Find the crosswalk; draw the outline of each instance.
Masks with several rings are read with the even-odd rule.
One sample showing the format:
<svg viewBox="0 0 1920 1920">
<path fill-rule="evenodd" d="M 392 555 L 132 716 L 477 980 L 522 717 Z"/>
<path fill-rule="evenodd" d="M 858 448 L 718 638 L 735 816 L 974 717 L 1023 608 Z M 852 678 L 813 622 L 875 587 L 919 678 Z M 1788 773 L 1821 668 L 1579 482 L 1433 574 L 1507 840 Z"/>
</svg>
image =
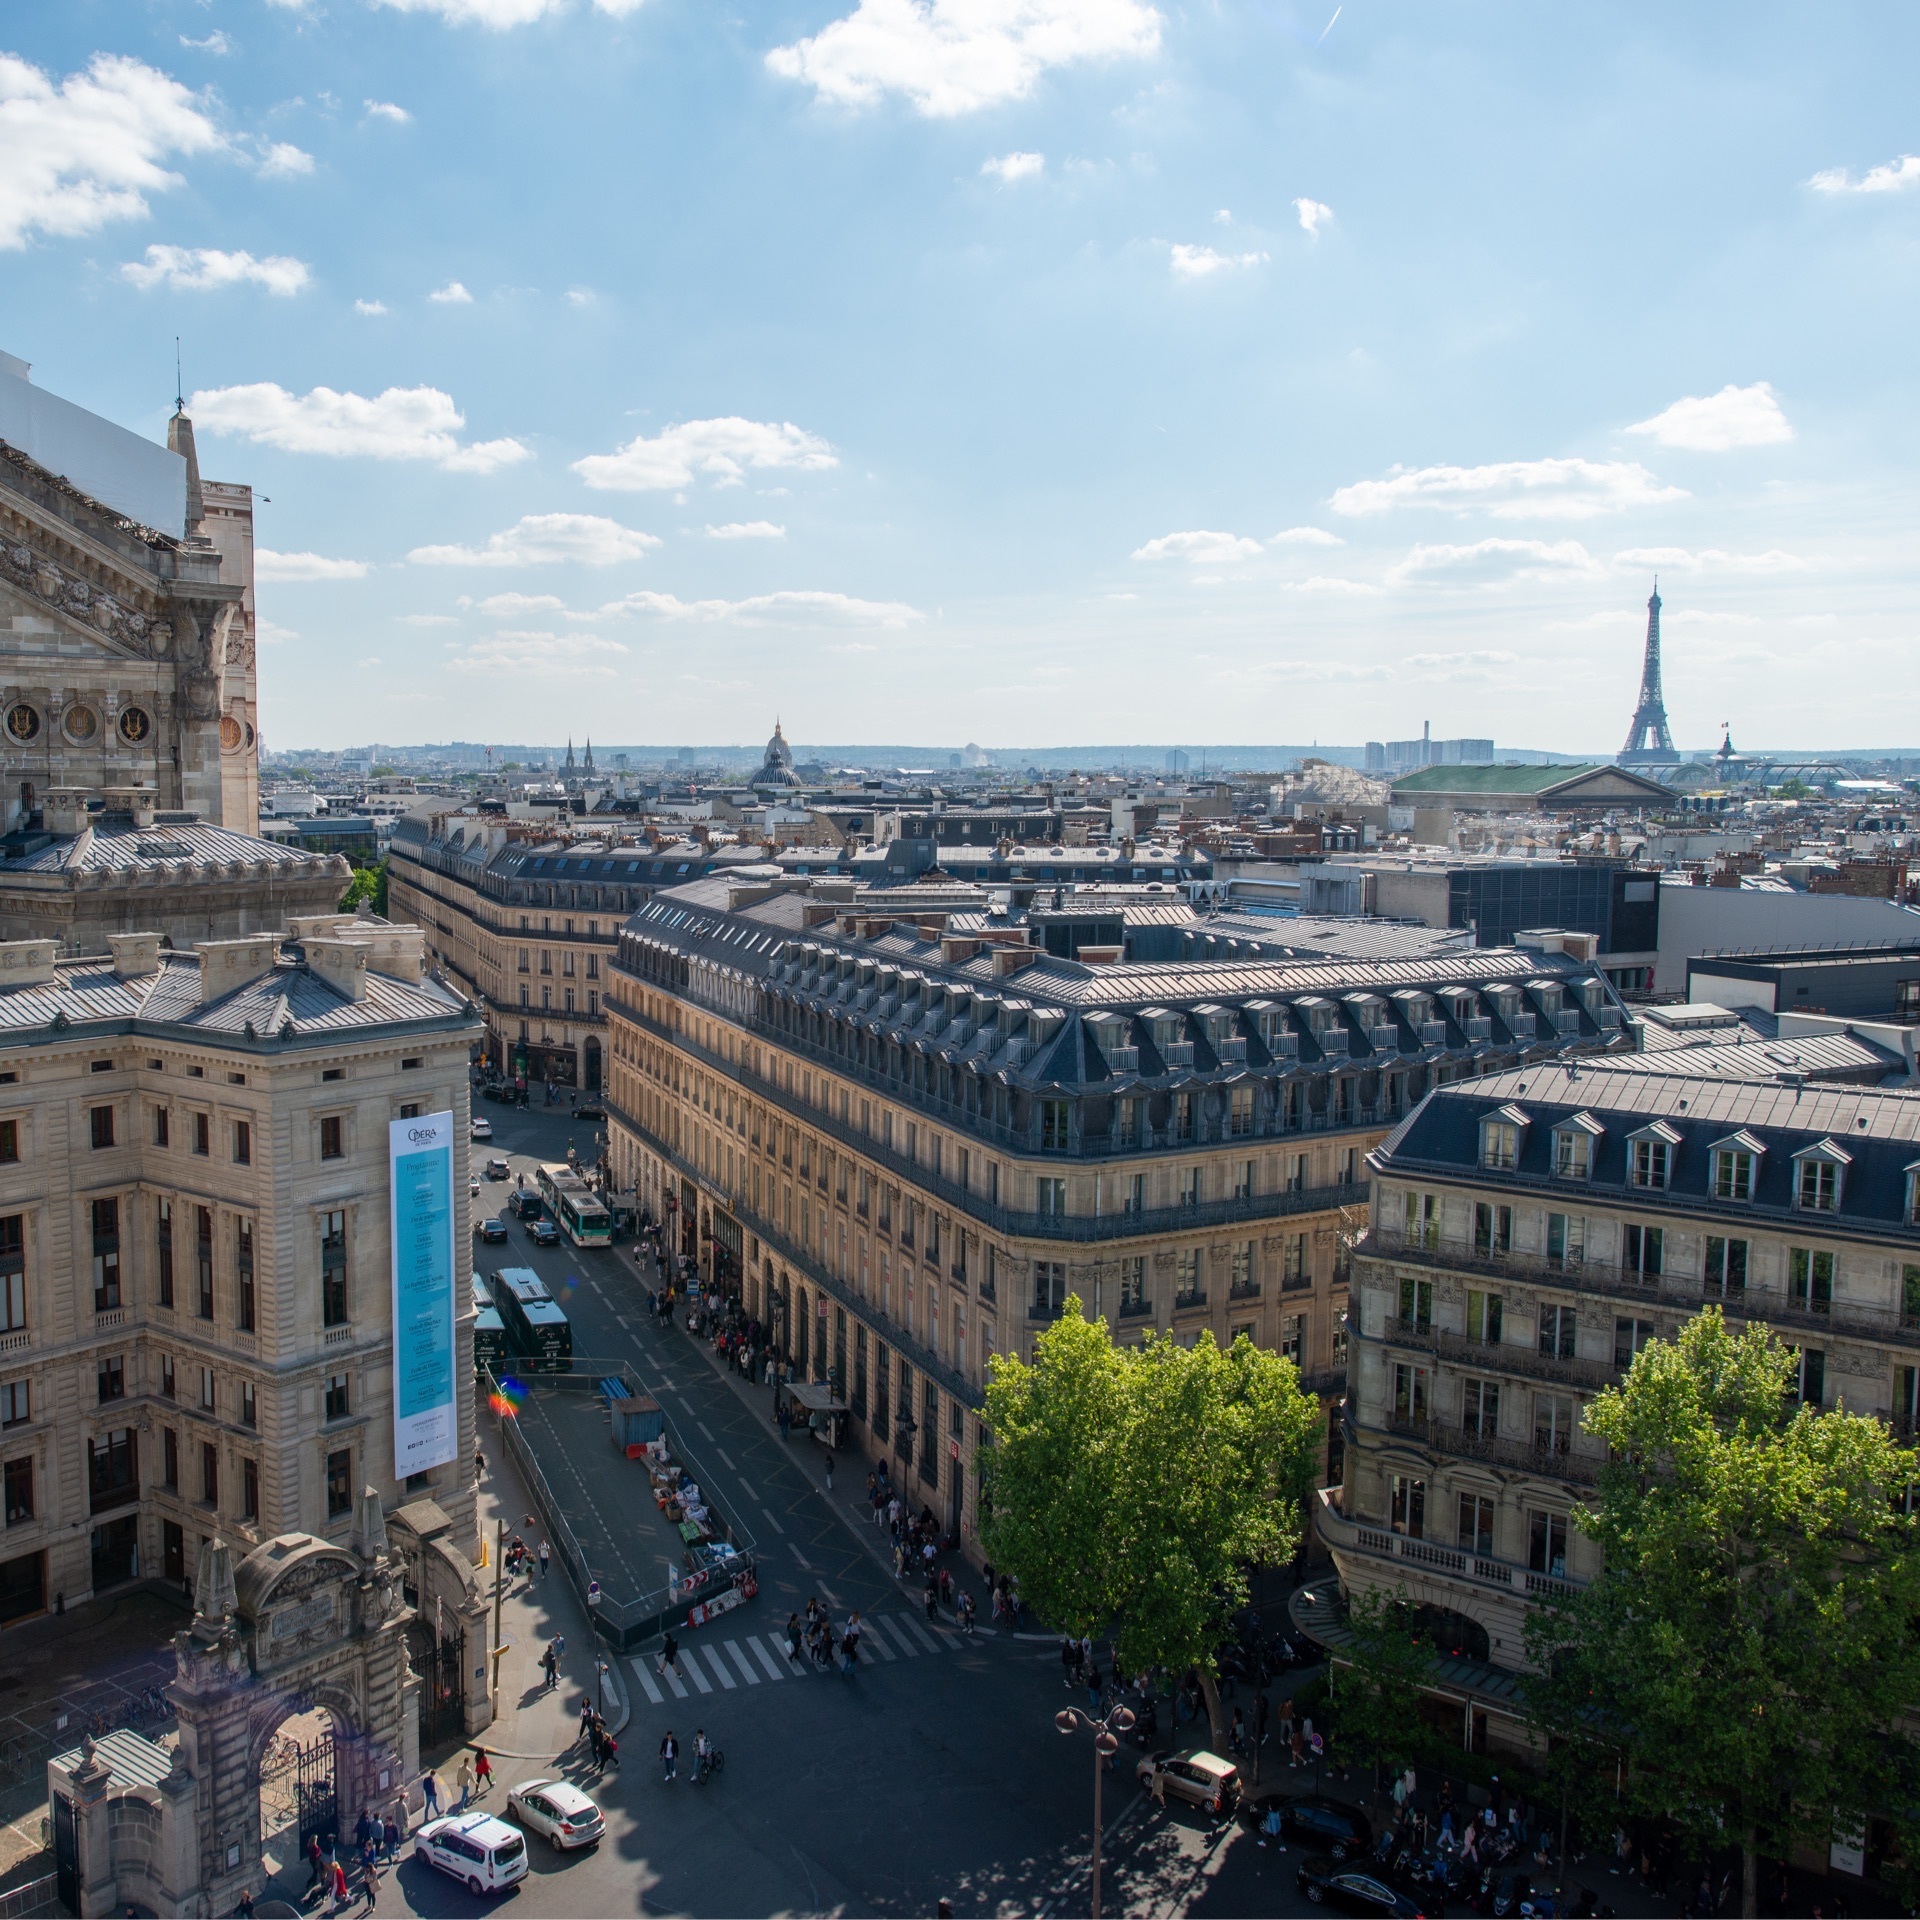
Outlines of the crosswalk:
<svg viewBox="0 0 1920 1920">
<path fill-rule="evenodd" d="M 649 1702 L 663 1706 L 668 1695 L 680 1700 L 807 1677 L 838 1668 L 817 1669 L 805 1655 L 798 1661 L 788 1660 L 784 1638 L 754 1635 L 721 1641 L 709 1640 L 680 1646 L 676 1670 L 660 1671 L 657 1654 L 633 1657 L 629 1663 Z M 886 1614 L 866 1617 L 860 1643 L 861 1662 L 885 1663 L 954 1651 L 962 1644 L 956 1635 L 931 1632 L 911 1617 Z"/>
</svg>

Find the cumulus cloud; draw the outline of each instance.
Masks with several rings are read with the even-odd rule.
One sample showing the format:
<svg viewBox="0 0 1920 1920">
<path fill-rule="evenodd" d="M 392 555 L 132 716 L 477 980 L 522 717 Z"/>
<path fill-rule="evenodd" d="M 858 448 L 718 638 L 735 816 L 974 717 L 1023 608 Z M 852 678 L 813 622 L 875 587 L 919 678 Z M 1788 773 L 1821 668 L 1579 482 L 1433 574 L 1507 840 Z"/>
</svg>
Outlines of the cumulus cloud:
<svg viewBox="0 0 1920 1920">
<path fill-rule="evenodd" d="M 597 617 L 646 617 L 707 623 L 733 621 L 755 625 L 778 621 L 831 624 L 903 627 L 925 617 L 919 610 L 905 603 L 869 601 L 841 593 L 813 590 L 784 590 L 734 601 L 719 599 L 684 601 L 671 594 L 644 591 L 631 594 L 600 609 Z"/>
<path fill-rule="evenodd" d="M 1813 175 L 1807 183 L 1813 189 L 1826 194 L 1863 193 L 1880 193 L 1903 190 L 1920 185 L 1920 155 L 1902 154 L 1896 161 L 1873 167 L 1858 179 L 1854 179 L 1846 168 L 1826 169 Z"/>
<path fill-rule="evenodd" d="M 386 315 L 389 310 L 384 302 L 377 299 L 355 299 L 354 310 L 361 315 L 374 317 Z"/>
<path fill-rule="evenodd" d="M 564 563 L 601 566 L 640 559 L 660 542 L 654 535 L 625 527 L 603 516 L 562 513 L 524 515 L 513 527 L 490 535 L 483 548 L 435 544 L 414 549 L 407 557 L 416 564 L 441 565 L 522 566 Z"/>
<path fill-rule="evenodd" d="M 258 643 L 265 645 L 280 644 L 300 638 L 298 631 L 286 628 L 261 617 L 255 624 L 255 636 Z"/>
<path fill-rule="evenodd" d="M 458 625 L 458 621 L 452 615 L 417 613 L 397 616 L 401 623 L 411 626 L 425 628 Z"/>
<path fill-rule="evenodd" d="M 497 30 L 528 24 L 548 14 L 562 10 L 566 0 L 377 0 L 397 11 L 435 14 L 448 24 L 460 26 L 471 25 Z"/>
<path fill-rule="evenodd" d="M 197 95 L 159 71 L 129 57 L 98 53 L 86 71 L 56 83 L 45 71 L 14 55 L 0 53 L 0 249 L 19 248 L 35 233 L 68 236 L 93 232 L 111 222 L 147 214 L 149 196 L 182 183 L 163 163 L 174 157 L 221 150 L 228 144 Z"/>
<path fill-rule="evenodd" d="M 1224 270 L 1249 268 L 1267 262 L 1268 256 L 1263 252 L 1248 252 L 1235 255 L 1223 254 L 1208 246 L 1173 243 L 1170 254 L 1170 268 L 1176 278 L 1196 279 L 1208 277 Z"/>
<path fill-rule="evenodd" d="M 489 672 L 529 670 L 547 676 L 607 679 L 617 677 L 619 658 L 629 653 L 625 644 L 588 633 L 562 633 L 533 630 L 508 630 L 487 636 L 450 658 L 449 664 L 460 671 Z"/>
<path fill-rule="evenodd" d="M 274 295 L 289 296 L 304 290 L 311 282 L 310 270 L 304 262 L 289 256 L 254 257 L 250 252 L 195 249 L 156 244 L 148 246 L 144 261 L 123 263 L 121 274 L 140 288 L 149 289 L 162 284 L 175 291 L 208 290 L 239 284 L 255 283 Z"/>
<path fill-rule="evenodd" d="M 764 520 L 737 522 L 716 525 L 709 524 L 705 530 L 708 537 L 724 540 L 757 539 L 779 539 L 785 537 L 786 529 L 782 525 Z"/>
<path fill-rule="evenodd" d="M 324 556 L 309 551 L 282 552 L 257 547 L 254 556 L 256 582 L 267 583 L 361 579 L 370 571 L 370 564 L 364 561 Z"/>
<path fill-rule="evenodd" d="M 529 595 L 516 592 L 507 592 L 486 597 L 479 602 L 479 611 L 493 618 L 525 618 L 537 613 L 564 611 L 564 601 L 553 595 Z"/>
<path fill-rule="evenodd" d="M 299 397 L 272 382 L 198 391 L 189 403 L 197 426 L 208 432 L 233 435 L 290 452 L 433 462 L 446 470 L 486 473 L 531 457 L 530 450 L 512 437 L 462 445 L 455 435 L 465 422 L 450 396 L 432 387 L 388 388 L 373 398 L 319 386 Z"/>
<path fill-rule="evenodd" d="M 1518 656 L 1509 651 L 1489 649 L 1447 653 L 1417 653 L 1405 657 L 1401 665 L 1426 679 L 1441 679 L 1501 675 L 1518 663 Z"/>
<path fill-rule="evenodd" d="M 1344 545 L 1344 540 L 1328 531 L 1312 526 L 1297 526 L 1277 533 L 1270 538 L 1269 544 L 1275 546 L 1295 546 L 1334 547 Z"/>
<path fill-rule="evenodd" d="M 1332 223 L 1334 217 L 1331 207 L 1310 198 L 1300 197 L 1292 201 L 1301 227 L 1310 237 L 1317 238 L 1324 227 Z"/>
<path fill-rule="evenodd" d="M 1046 162 L 1044 153 L 1015 151 L 985 160 L 980 169 L 982 175 L 996 177 L 1004 184 L 1010 184 L 1021 179 L 1039 175 L 1044 171 Z"/>
<path fill-rule="evenodd" d="M 1145 57 L 1159 50 L 1161 16 L 1141 0 L 860 0 L 855 10 L 809 38 L 770 51 L 766 62 L 774 73 L 812 85 L 819 98 L 850 107 L 871 106 L 890 94 L 902 96 L 927 117 L 953 117 L 1028 96 L 1047 70 L 1090 60 Z"/>
<path fill-rule="evenodd" d="M 582 287 L 568 289 L 564 297 L 568 303 L 578 309 L 594 305 L 597 297 L 593 289 Z"/>
<path fill-rule="evenodd" d="M 312 155 L 292 144 L 275 142 L 268 145 L 259 163 L 259 172 L 263 178 L 289 178 L 313 173 L 315 163 Z"/>
<path fill-rule="evenodd" d="M 412 116 L 407 110 L 396 103 L 368 98 L 363 104 L 365 118 L 378 119 L 402 125 L 410 123 Z"/>
<path fill-rule="evenodd" d="M 1368 515 L 1406 506 L 1485 511 L 1495 519 L 1582 519 L 1628 508 L 1661 504 L 1687 497 L 1684 489 L 1662 485 L 1643 466 L 1628 462 L 1598 462 L 1577 458 L 1552 458 L 1468 467 L 1441 465 L 1418 468 L 1394 467 L 1385 479 L 1359 482 L 1339 489 L 1330 498 L 1335 511 L 1351 516 Z"/>
<path fill-rule="evenodd" d="M 1670 572 L 1731 572 L 1773 574 L 1806 570 L 1809 564 L 1803 557 L 1776 548 L 1747 554 L 1717 549 L 1690 550 L 1674 547 L 1626 549 L 1614 554 L 1616 566 Z"/>
<path fill-rule="evenodd" d="M 473 297 L 463 284 L 457 280 L 451 280 L 444 286 L 429 293 L 428 297 L 431 302 L 439 304 L 458 305 L 472 304 Z"/>
<path fill-rule="evenodd" d="M 610 455 L 591 455 L 574 463 L 573 469 L 594 490 L 661 491 L 688 486 L 701 474 L 727 484 L 740 482 L 748 469 L 796 468 L 805 471 L 823 470 L 839 464 L 828 442 L 789 423 L 760 423 L 735 416 L 686 422 L 667 428 L 653 438 L 637 437 Z"/>
<path fill-rule="evenodd" d="M 1392 585 L 1436 585 L 1453 589 L 1504 585 L 1514 581 L 1592 578 L 1602 570 L 1581 542 L 1570 540 L 1554 542 L 1526 539 L 1491 538 L 1467 545 L 1417 545 L 1389 571 L 1387 578 Z"/>
<path fill-rule="evenodd" d="M 1338 576 L 1315 576 L 1300 581 L 1283 583 L 1285 591 L 1355 596 L 1376 595 L 1385 591 L 1381 586 Z"/>
<path fill-rule="evenodd" d="M 225 56 L 233 50 L 231 40 L 222 30 L 214 29 L 202 38 L 193 38 L 183 34 L 179 36 L 180 45 L 187 49 L 206 52 L 216 56 Z"/>
<path fill-rule="evenodd" d="M 1261 543 L 1254 539 L 1209 530 L 1187 530 L 1156 537 L 1133 551 L 1132 557 L 1137 560 L 1183 559 L 1197 565 L 1220 565 L 1253 558 L 1262 552 Z"/>
<path fill-rule="evenodd" d="M 1627 431 L 1648 436 L 1664 447 L 1693 451 L 1719 452 L 1791 441 L 1795 435 L 1768 382 L 1743 388 L 1730 384 L 1712 396 L 1680 398 L 1660 413 L 1629 427 Z"/>
</svg>

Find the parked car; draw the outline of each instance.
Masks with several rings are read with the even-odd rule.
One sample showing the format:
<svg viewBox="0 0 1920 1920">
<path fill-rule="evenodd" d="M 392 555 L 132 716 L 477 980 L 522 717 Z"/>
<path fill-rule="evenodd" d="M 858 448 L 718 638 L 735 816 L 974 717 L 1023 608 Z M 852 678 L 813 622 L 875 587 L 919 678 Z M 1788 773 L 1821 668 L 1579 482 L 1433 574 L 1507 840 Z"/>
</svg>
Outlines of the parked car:
<svg viewBox="0 0 1920 1920">
<path fill-rule="evenodd" d="M 596 1098 L 590 1098 L 581 1102 L 573 1111 L 573 1117 L 583 1120 L 597 1121 L 606 1118 L 604 1105 Z"/>
<path fill-rule="evenodd" d="M 1246 1809 L 1248 1818 L 1257 1823 L 1269 1804 L 1278 1802 L 1284 1832 L 1325 1849 L 1338 1864 L 1366 1853 L 1373 1841 L 1372 1829 L 1367 1817 L 1354 1809 L 1329 1799 L 1311 1796 L 1290 1798 L 1279 1792 L 1266 1793 Z"/>
<path fill-rule="evenodd" d="M 470 1121 L 470 1141 L 492 1141 L 493 1131 L 491 1123 L 485 1117 L 475 1116 Z"/>
<path fill-rule="evenodd" d="M 482 1090 L 482 1098 L 515 1105 L 519 1097 L 518 1089 L 510 1082 L 497 1082 L 486 1085 Z"/>
<path fill-rule="evenodd" d="M 1348 1913 L 1389 1917 L 1393 1920 L 1417 1920 L 1420 1915 L 1440 1920 L 1444 1910 L 1437 1906 L 1421 1904 L 1374 1875 L 1358 1868 L 1343 1866 L 1324 1856 L 1309 1859 L 1298 1871 L 1298 1886 L 1311 1903 L 1328 1905 Z"/>
<path fill-rule="evenodd" d="M 593 1845 L 605 1834 L 605 1821 L 601 1810 L 589 1796 L 562 1778 L 539 1778 L 516 1785 L 508 1795 L 508 1812 L 559 1850 Z"/>
<path fill-rule="evenodd" d="M 497 1818 L 479 1811 L 429 1821 L 415 1835 L 415 1855 L 464 1884 L 475 1897 L 505 1888 L 526 1877 L 528 1866 L 525 1835 Z"/>
<path fill-rule="evenodd" d="M 483 1244 L 505 1243 L 508 1238 L 508 1230 L 504 1219 L 494 1216 L 482 1217 L 477 1224 L 477 1230 Z"/>
<path fill-rule="evenodd" d="M 484 1170 L 486 1178 L 491 1181 L 505 1181 L 512 1177 L 509 1163 L 503 1158 L 494 1157 L 488 1159 Z"/>
<path fill-rule="evenodd" d="M 1206 1808 L 1218 1816 L 1230 1813 L 1239 1799 L 1240 1782 L 1236 1764 L 1201 1747 L 1175 1753 L 1163 1751 L 1141 1758 L 1136 1768 L 1137 1776 L 1161 1801 L 1177 1799 Z"/>
<path fill-rule="evenodd" d="M 530 1236 L 536 1244 L 542 1247 L 556 1246 L 561 1242 L 558 1228 L 550 1218 L 539 1217 L 532 1220 L 527 1229 Z"/>
</svg>

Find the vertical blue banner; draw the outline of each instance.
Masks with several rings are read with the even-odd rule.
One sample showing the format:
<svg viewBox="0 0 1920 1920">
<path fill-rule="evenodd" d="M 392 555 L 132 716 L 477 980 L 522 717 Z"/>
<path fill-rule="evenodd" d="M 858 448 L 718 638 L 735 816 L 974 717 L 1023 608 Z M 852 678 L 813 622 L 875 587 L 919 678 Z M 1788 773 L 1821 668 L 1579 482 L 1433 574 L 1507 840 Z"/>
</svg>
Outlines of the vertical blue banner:
<svg viewBox="0 0 1920 1920">
<path fill-rule="evenodd" d="M 391 1122 L 389 1127 L 393 1314 L 394 1450 L 397 1479 L 453 1461 L 458 1445 L 455 1364 L 456 1277 L 454 1255 L 453 1114 L 446 1112 Z"/>
</svg>

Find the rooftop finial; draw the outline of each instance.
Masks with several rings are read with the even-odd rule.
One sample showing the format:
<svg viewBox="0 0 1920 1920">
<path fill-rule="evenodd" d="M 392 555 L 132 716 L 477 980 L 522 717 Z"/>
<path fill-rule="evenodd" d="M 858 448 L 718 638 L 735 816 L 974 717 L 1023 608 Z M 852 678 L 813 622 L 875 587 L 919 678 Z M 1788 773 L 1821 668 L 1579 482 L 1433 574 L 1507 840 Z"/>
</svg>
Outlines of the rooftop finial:
<svg viewBox="0 0 1920 1920">
<path fill-rule="evenodd" d="M 183 378 L 180 336 L 176 336 L 176 414 L 184 414 L 184 383 Z"/>
</svg>

